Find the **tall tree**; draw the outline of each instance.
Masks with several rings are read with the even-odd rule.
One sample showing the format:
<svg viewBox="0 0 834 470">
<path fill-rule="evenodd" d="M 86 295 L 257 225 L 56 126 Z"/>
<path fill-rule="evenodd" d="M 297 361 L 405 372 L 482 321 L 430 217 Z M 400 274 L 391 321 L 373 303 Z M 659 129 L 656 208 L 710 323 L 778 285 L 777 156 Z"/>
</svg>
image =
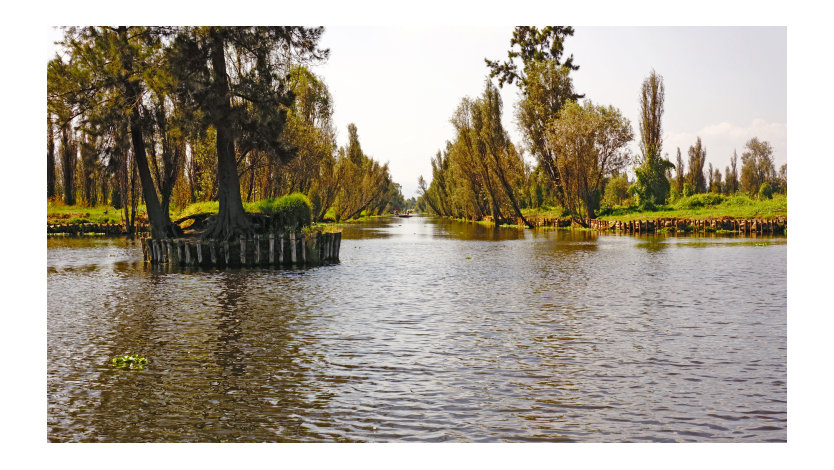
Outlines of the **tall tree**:
<svg viewBox="0 0 834 470">
<path fill-rule="evenodd" d="M 688 152 L 689 158 L 687 181 L 695 193 L 704 193 L 707 189 L 704 174 L 704 167 L 706 160 L 706 150 L 702 145 L 700 137 L 697 137 L 695 144 L 689 148 Z"/>
<path fill-rule="evenodd" d="M 729 186 L 729 193 L 736 193 L 739 189 L 738 173 L 737 164 L 738 156 L 735 148 L 730 161 L 730 167 L 731 173 L 728 173 L 727 178 L 727 182 Z"/>
<path fill-rule="evenodd" d="M 679 194 L 682 194 L 683 190 L 683 186 L 685 182 L 685 171 L 681 153 L 679 146 L 676 153 L 675 179 L 676 185 L 676 189 Z"/>
<path fill-rule="evenodd" d="M 751 195 L 756 194 L 764 182 L 771 182 L 774 178 L 775 170 L 773 159 L 773 149 L 770 143 L 766 141 L 761 141 L 756 136 L 747 141 L 745 146 L 747 150 L 741 156 L 742 161 L 741 178 L 741 189 Z"/>
<path fill-rule="evenodd" d="M 54 129 L 51 114 L 47 114 L 47 198 L 53 198 L 55 195 L 55 154 Z"/>
<path fill-rule="evenodd" d="M 286 76 L 292 63 L 324 60 L 330 52 L 317 47 L 324 28 L 282 27 L 204 27 L 182 29 L 174 42 L 175 63 L 174 74 L 178 80 L 180 96 L 196 111 L 203 114 L 216 133 L 217 163 L 217 180 L 219 212 L 203 236 L 227 239 L 250 231 L 251 227 L 243 209 L 236 156 L 244 157 L 251 151 L 271 153 L 281 160 L 287 160 L 293 155 L 280 138 L 286 119 L 287 107 L 291 105 L 294 97 L 286 86 Z M 230 64 L 234 73 L 229 75 Z"/>
<path fill-rule="evenodd" d="M 566 207 L 574 217 L 575 221 L 586 227 L 595 216 L 596 205 L 604 179 L 623 169 L 629 160 L 627 145 L 633 138 L 633 133 L 629 122 L 617 108 L 595 105 L 588 100 L 582 105 L 572 102 L 565 106 L 551 125 L 548 142 L 557 157 L 557 170 L 564 186 Z"/>
<path fill-rule="evenodd" d="M 517 84 L 522 94 L 516 109 L 516 118 L 524 137 L 525 144 L 552 181 L 557 197 L 561 199 L 563 195 L 562 183 L 556 168 L 556 159 L 547 144 L 547 131 L 550 121 L 555 118 L 566 102 L 579 99 L 585 96 L 575 93 L 570 75 L 571 71 L 579 70 L 579 66 L 573 63 L 573 55 L 562 61 L 565 39 L 575 33 L 571 26 L 548 26 L 541 29 L 530 26 L 520 26 L 515 28 L 508 53 L 508 59 L 502 62 L 485 59 L 491 78 L 498 78 L 499 87 L 503 87 L 504 83 Z"/>
<path fill-rule="evenodd" d="M 664 204 L 668 196 L 670 188 L 669 181 L 666 176 L 666 170 L 675 166 L 661 156 L 662 142 L 662 117 L 664 110 L 665 91 L 662 77 L 653 70 L 643 82 L 640 95 L 641 117 L 640 125 L 641 141 L 641 159 L 640 164 L 635 170 L 636 182 L 634 187 L 641 207 L 645 209 L 653 209 L 656 204 Z"/>
</svg>

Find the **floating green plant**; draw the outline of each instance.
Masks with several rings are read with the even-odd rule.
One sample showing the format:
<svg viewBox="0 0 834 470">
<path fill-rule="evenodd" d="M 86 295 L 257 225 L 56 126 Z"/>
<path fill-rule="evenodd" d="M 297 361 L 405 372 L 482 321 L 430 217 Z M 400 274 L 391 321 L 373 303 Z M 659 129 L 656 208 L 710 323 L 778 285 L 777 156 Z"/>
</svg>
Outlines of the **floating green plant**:
<svg viewBox="0 0 834 470">
<path fill-rule="evenodd" d="M 470 256 L 466 256 L 465 259 L 472 259 L 472 257 Z"/>
<path fill-rule="evenodd" d="M 136 354 L 131 355 L 119 356 L 113 358 L 112 361 L 113 365 L 117 367 L 135 369 L 144 369 L 148 362 L 146 358 L 140 357 Z"/>
</svg>

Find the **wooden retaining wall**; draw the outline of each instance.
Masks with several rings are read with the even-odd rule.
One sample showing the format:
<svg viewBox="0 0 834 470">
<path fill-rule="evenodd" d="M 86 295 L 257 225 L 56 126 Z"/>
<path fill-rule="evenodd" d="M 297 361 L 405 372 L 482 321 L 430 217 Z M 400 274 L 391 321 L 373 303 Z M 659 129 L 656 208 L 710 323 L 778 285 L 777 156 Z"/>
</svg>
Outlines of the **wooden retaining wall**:
<svg viewBox="0 0 834 470">
<path fill-rule="evenodd" d="M 128 234 L 125 226 L 121 224 L 103 224 L 84 223 L 80 224 L 47 224 L 47 234 L 65 234 L 78 235 L 88 233 L 111 235 L 124 235 Z M 136 224 L 136 233 L 145 233 L 150 232 L 149 224 Z"/>
<path fill-rule="evenodd" d="M 185 238 L 175 239 L 163 239 L 141 238 L 144 261 L 156 265 L 219 267 L 302 265 L 314 265 L 338 261 L 341 241 L 341 232 L 333 233 L 314 233 L 306 235 L 293 233 L 282 235 L 268 234 L 245 237 L 241 236 L 239 240 L 227 241 Z"/>
<path fill-rule="evenodd" d="M 649 220 L 615 221 L 593 219 L 590 223 L 590 228 L 602 231 L 612 231 L 628 233 L 653 233 L 659 231 L 665 231 L 675 233 L 703 233 L 721 231 L 745 234 L 786 234 L 787 222 L 786 217 L 779 217 L 771 219 L 754 218 L 750 219 L 740 219 L 729 217 L 722 218 L 693 219 L 683 218 L 665 218 Z"/>
</svg>

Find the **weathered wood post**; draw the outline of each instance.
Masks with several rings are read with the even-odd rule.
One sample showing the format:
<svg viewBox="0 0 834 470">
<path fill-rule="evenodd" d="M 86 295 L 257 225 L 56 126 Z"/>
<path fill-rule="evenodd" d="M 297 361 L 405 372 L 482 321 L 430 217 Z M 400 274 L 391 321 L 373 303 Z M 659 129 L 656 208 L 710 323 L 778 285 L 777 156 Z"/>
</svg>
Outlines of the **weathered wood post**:
<svg viewBox="0 0 834 470">
<path fill-rule="evenodd" d="M 246 236 L 244 235 L 240 235 L 240 258 L 241 266 L 245 266 L 246 264 Z"/>
<path fill-rule="evenodd" d="M 192 264 L 191 251 L 190 247 L 191 241 L 187 239 L 184 243 L 185 255 L 185 264 L 189 266 L 193 265 Z"/>
<path fill-rule="evenodd" d="M 224 258 L 226 266 L 228 266 L 230 262 L 231 256 L 229 244 L 229 240 L 224 240 L 223 244 L 224 252 Z"/>
<path fill-rule="evenodd" d="M 176 264 L 180 265 L 182 264 L 184 259 L 183 246 L 183 241 L 180 239 L 178 239 L 174 241 L 176 244 L 177 250 L 176 248 L 177 256 L 177 262 Z"/>
<path fill-rule="evenodd" d="M 269 236 L 269 264 L 270 266 L 274 265 L 275 259 L 274 253 L 275 241 L 275 237 L 274 233 L 270 233 Z"/>
<path fill-rule="evenodd" d="M 199 238 L 196 240 L 197 260 L 198 265 L 202 265 L 203 261 L 202 256 L 202 244 L 200 239 Z"/>
<path fill-rule="evenodd" d="M 260 265 L 262 260 L 261 261 L 260 252 L 261 252 L 260 245 L 260 238 L 259 234 L 255 234 L 254 237 L 255 250 L 254 257 L 255 257 L 254 262 L 255 265 Z"/>
<path fill-rule="evenodd" d="M 151 239 L 152 249 L 152 261 L 155 265 L 161 263 L 161 250 L 159 240 L 155 239 Z"/>
<path fill-rule="evenodd" d="M 283 264 L 285 259 L 284 254 L 284 234 L 280 232 L 279 237 L 279 243 L 278 260 L 279 264 Z"/>
<path fill-rule="evenodd" d="M 208 240 L 210 251 L 210 255 L 211 263 L 213 266 L 217 266 L 216 241 L 213 239 L 209 239 L 211 240 Z"/>
<path fill-rule="evenodd" d="M 339 258 L 340 245 L 342 236 L 342 232 L 336 232 L 335 251 L 335 259 L 338 260 Z"/>
<path fill-rule="evenodd" d="M 290 232 L 289 235 L 289 242 L 291 254 L 291 260 L 292 264 L 296 264 L 297 262 L 296 243 L 296 236 L 295 232 Z"/>
<path fill-rule="evenodd" d="M 300 237 L 300 252 L 301 256 L 300 257 L 303 264 L 307 264 L 306 247 L 306 238 L 304 234 L 302 233 Z"/>
</svg>

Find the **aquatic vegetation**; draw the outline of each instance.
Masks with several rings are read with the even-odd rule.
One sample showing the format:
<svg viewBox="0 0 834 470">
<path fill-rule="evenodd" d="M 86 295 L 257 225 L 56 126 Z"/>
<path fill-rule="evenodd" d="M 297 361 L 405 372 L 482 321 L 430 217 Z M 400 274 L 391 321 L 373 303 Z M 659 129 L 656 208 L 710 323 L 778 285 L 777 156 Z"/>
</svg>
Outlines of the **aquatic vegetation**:
<svg viewBox="0 0 834 470">
<path fill-rule="evenodd" d="M 123 368 L 136 369 L 144 369 L 148 362 L 146 358 L 140 357 L 136 354 L 128 355 L 114 357 L 112 360 L 113 365 L 117 367 Z"/>
</svg>

